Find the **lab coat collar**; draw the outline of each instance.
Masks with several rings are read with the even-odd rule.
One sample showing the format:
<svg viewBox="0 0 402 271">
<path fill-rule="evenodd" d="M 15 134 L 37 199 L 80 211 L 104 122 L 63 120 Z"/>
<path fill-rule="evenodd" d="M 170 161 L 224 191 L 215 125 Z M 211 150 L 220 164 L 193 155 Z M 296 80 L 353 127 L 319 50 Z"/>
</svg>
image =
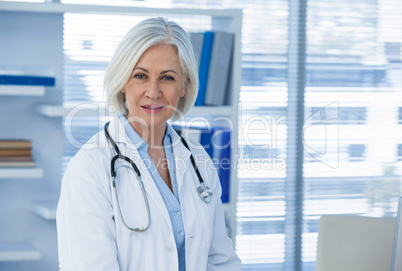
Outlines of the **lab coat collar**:
<svg viewBox="0 0 402 271">
<path fill-rule="evenodd" d="M 111 137 L 116 143 L 131 144 L 135 146 L 134 144 L 129 138 L 125 130 L 125 127 L 117 115 L 116 117 L 112 118 L 109 124 L 109 133 Z"/>
</svg>

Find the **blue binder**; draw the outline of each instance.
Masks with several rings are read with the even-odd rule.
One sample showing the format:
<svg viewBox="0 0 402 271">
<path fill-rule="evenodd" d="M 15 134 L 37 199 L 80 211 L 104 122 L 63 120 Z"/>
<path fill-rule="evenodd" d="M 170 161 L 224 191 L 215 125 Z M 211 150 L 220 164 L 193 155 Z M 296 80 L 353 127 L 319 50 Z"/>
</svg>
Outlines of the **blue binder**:
<svg viewBox="0 0 402 271">
<path fill-rule="evenodd" d="M 199 88 L 198 95 L 196 99 L 195 104 L 196 106 L 200 106 L 204 105 L 208 77 L 210 62 L 211 55 L 213 42 L 214 33 L 212 32 L 205 32 L 204 35 L 203 45 L 202 50 L 200 62 L 199 75 Z"/>
<path fill-rule="evenodd" d="M 55 78 L 53 77 L 32 76 L 9 75 L 0 75 L 0 85 L 23 85 L 44 86 L 55 86 Z"/>
</svg>

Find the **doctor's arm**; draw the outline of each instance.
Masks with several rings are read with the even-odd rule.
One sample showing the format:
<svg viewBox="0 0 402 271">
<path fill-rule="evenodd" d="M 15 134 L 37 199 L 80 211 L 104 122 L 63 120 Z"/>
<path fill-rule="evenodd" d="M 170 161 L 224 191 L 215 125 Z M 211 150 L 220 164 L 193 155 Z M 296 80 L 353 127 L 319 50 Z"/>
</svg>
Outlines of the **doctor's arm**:
<svg viewBox="0 0 402 271">
<path fill-rule="evenodd" d="M 119 265 L 117 259 L 117 252 L 115 240 L 115 231 L 111 201 L 110 190 L 107 189 L 108 179 L 107 170 L 103 168 L 103 163 L 99 161 L 94 161 L 93 155 L 88 155 L 84 152 L 80 152 L 71 161 L 63 178 L 60 198 L 57 210 L 57 224 L 60 271 L 102 270 L 115 271 L 119 271 Z"/>
<path fill-rule="evenodd" d="M 222 191 L 219 179 L 216 170 L 213 170 L 211 178 L 214 180 L 213 185 L 213 191 L 215 191 L 214 195 L 217 199 L 214 220 L 214 228 L 212 240 L 208 257 L 207 271 L 241 271 L 241 262 L 239 258 L 235 253 L 232 240 L 228 237 L 225 224 L 224 212 L 222 203 L 220 198 L 221 198 Z"/>
</svg>

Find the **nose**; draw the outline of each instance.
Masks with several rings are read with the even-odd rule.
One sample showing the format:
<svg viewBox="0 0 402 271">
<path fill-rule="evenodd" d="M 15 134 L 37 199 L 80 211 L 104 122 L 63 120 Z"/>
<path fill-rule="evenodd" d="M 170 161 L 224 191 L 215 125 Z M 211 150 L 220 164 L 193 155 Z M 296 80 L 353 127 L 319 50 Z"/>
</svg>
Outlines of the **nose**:
<svg viewBox="0 0 402 271">
<path fill-rule="evenodd" d="M 160 97 L 161 96 L 161 92 L 160 87 L 157 81 L 154 81 L 149 83 L 148 88 L 146 92 L 146 96 L 150 98 L 151 99 L 156 99 Z"/>
</svg>

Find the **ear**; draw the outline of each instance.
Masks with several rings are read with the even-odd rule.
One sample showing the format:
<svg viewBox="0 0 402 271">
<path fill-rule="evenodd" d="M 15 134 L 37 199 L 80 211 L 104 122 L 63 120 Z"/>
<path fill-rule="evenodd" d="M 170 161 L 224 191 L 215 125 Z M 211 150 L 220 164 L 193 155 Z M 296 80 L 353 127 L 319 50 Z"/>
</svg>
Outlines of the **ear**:
<svg viewBox="0 0 402 271">
<path fill-rule="evenodd" d="M 186 78 L 183 85 L 180 93 L 180 97 L 184 97 L 186 95 L 188 87 L 190 84 L 190 79 L 188 78 Z"/>
<path fill-rule="evenodd" d="M 187 92 L 187 88 L 182 87 L 184 88 L 181 89 L 180 96 L 180 97 L 184 97 L 185 96 Z"/>
<path fill-rule="evenodd" d="M 120 91 L 123 93 L 125 93 L 125 87 L 123 87 Z"/>
</svg>

